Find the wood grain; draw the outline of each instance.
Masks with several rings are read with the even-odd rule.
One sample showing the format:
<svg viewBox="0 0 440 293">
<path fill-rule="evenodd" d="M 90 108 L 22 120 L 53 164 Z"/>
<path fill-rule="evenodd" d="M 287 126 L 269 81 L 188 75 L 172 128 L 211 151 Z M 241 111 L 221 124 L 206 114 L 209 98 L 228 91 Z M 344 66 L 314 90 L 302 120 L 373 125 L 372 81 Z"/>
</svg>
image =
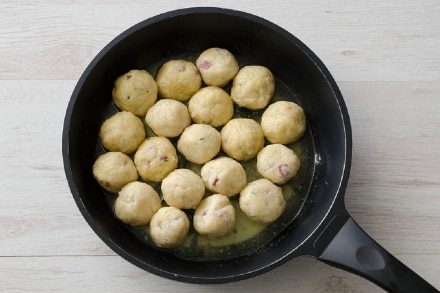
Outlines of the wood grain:
<svg viewBox="0 0 440 293">
<path fill-rule="evenodd" d="M 222 285 L 199 285 L 183 284 L 158 277 L 137 268 L 116 255 L 89 228 L 72 199 L 64 174 L 61 151 L 61 135 L 65 111 L 72 91 L 83 70 L 99 51 L 118 34 L 141 20 L 172 9 L 202 5 L 197 1 L 108 1 L 101 3 L 86 1 L 0 1 L 0 189 L 0 292 L 78 292 L 78 286 L 90 292 L 148 291 L 157 292 L 329 292 L 383 292 L 364 279 L 305 257 L 295 259 L 268 273 L 250 280 Z M 440 271 L 440 166 L 440 50 L 440 7 L 436 1 L 366 1 L 359 3 L 348 1 L 315 1 L 311 4 L 300 1 L 226 1 L 208 1 L 204 4 L 246 11 L 263 17 L 281 26 L 301 39 L 323 60 L 336 79 L 349 109 L 353 133 L 353 155 L 351 175 L 346 194 L 346 205 L 355 220 L 379 243 L 438 288 Z"/>
</svg>

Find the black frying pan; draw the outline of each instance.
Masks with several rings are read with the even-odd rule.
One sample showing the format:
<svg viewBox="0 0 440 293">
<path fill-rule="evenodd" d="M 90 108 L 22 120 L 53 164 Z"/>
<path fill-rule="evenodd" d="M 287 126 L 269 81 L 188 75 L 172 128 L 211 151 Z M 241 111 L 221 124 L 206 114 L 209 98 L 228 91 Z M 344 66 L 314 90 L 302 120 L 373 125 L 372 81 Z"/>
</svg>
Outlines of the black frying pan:
<svg viewBox="0 0 440 293">
<path fill-rule="evenodd" d="M 62 139 L 65 170 L 73 196 L 81 212 L 91 227 L 110 248 L 132 263 L 150 272 L 168 278 L 191 283 L 223 283 L 245 279 L 261 274 L 278 266 L 297 256 L 308 255 L 334 266 L 353 272 L 372 281 L 386 290 L 415 292 L 438 291 L 390 254 L 364 232 L 349 215 L 344 204 L 344 195 L 350 171 L 352 146 L 349 116 L 341 94 L 334 80 L 322 62 L 303 43 L 283 29 L 261 18 L 241 12 L 216 8 L 190 8 L 166 13 L 141 22 L 121 34 L 101 51 L 86 69 L 73 92 L 66 114 Z M 104 202 L 105 195 L 94 179 L 91 171 L 97 152 L 98 131 L 111 101 L 111 92 L 115 78 L 133 68 L 146 68 L 153 64 L 159 64 L 174 56 L 193 55 L 213 46 L 226 48 L 239 57 L 244 55 L 247 62 L 268 67 L 278 79 L 292 89 L 306 113 L 314 147 L 310 171 L 312 182 L 305 202 L 301 211 L 277 237 L 265 245 L 245 255 L 221 261 L 196 261 L 184 260 L 172 254 L 146 245 L 138 240 L 114 216 L 110 208 Z"/>
</svg>

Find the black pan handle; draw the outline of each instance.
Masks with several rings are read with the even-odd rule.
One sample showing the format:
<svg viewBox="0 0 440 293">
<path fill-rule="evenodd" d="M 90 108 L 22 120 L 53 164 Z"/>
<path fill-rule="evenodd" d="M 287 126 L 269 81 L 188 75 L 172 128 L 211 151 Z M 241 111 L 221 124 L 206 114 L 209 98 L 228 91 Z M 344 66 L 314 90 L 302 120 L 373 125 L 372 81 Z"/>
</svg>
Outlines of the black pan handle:
<svg viewBox="0 0 440 293">
<path fill-rule="evenodd" d="M 328 264 L 354 273 L 371 281 L 389 292 L 440 292 L 397 259 L 376 242 L 365 232 L 360 228 L 352 218 L 341 215 L 337 215 L 331 221 L 317 239 L 314 244 L 315 249 L 318 253 L 318 259 Z"/>
</svg>

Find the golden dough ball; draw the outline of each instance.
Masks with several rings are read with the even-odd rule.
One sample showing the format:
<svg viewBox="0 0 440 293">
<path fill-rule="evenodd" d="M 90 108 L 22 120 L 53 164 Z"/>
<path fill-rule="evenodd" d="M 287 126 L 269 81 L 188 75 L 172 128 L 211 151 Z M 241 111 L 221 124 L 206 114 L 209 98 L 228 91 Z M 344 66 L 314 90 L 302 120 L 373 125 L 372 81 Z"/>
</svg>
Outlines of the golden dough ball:
<svg viewBox="0 0 440 293">
<path fill-rule="evenodd" d="M 117 192 L 124 186 L 128 183 L 134 181 L 138 180 L 138 174 L 135 166 L 132 160 L 125 154 L 121 152 L 108 152 L 99 156 L 94 163 L 93 168 L 93 174 L 98 183 L 106 190 L 113 193 Z"/>
<path fill-rule="evenodd" d="M 265 137 L 272 143 L 288 144 L 299 140 L 305 132 L 306 128 L 306 121 L 303 109 L 295 103 L 287 101 L 278 101 L 268 106 L 262 115 L 261 124 Z"/>
<path fill-rule="evenodd" d="M 283 184 L 293 178 L 297 173 L 300 167 L 300 161 L 298 157 L 293 150 L 281 144 L 272 144 L 266 146 L 258 153 L 257 158 L 257 169 L 260 174 L 265 178 L 276 184 Z"/>
<path fill-rule="evenodd" d="M 157 100 L 158 87 L 152 75 L 144 70 L 130 70 L 130 71 L 120 76 L 116 79 L 112 93 L 113 100 L 118 108 L 123 111 L 128 111 L 138 116 L 144 116 L 148 110 Z"/>
<path fill-rule="evenodd" d="M 181 210 L 177 208 L 173 207 L 162 207 L 154 214 L 151 220 L 150 225 L 150 231 L 151 237 L 154 242 L 158 247 L 167 248 L 175 248 L 183 244 L 184 241 L 189 232 L 190 222 L 186 214 Z"/>
<path fill-rule="evenodd" d="M 223 194 L 229 197 L 233 196 L 239 193 L 246 184 L 247 182 L 246 173 L 242 165 L 236 161 L 231 158 L 227 157 L 222 157 L 215 159 L 208 162 L 202 167 L 201 172 L 201 176 L 204 183 L 207 189 L 213 192 Z"/>
<path fill-rule="evenodd" d="M 123 111 L 115 114 L 103 122 L 103 123 L 100 129 L 100 135 L 101 141 L 105 149 L 109 151 L 117 151 L 129 154 L 133 153 L 144 140 L 146 135 L 144 125 L 140 118 L 127 111 Z"/>
<path fill-rule="evenodd" d="M 254 66 L 246 66 L 240 69 L 240 70 L 234 78 L 231 90 L 231 99 L 238 105 L 253 110 L 257 110 L 265 108 L 269 103 L 275 91 L 275 80 L 270 70 L 263 66 L 252 65 Z"/>
<path fill-rule="evenodd" d="M 232 117 L 234 113 L 233 101 L 228 93 L 224 90 L 215 86 L 210 86 L 202 88 L 193 95 L 188 104 L 188 108 L 192 119 L 195 123 L 207 124 L 216 127 L 222 126 L 228 122 Z"/>
<path fill-rule="evenodd" d="M 169 99 L 161 99 L 154 105 L 150 108 L 146 115 L 145 120 L 147 124 L 156 135 L 159 136 L 170 137 L 170 138 L 179 136 L 185 128 L 191 124 L 191 120 L 189 112 L 187 107 L 182 103 L 178 101 Z"/>
<path fill-rule="evenodd" d="M 199 234 L 214 238 L 224 236 L 230 233 L 235 228 L 235 210 L 228 197 L 221 194 L 214 194 L 203 199 L 195 211 L 193 219 L 193 224 L 194 228 Z"/>
<path fill-rule="evenodd" d="M 139 226 L 147 225 L 150 221 L 152 217 L 161 207 L 161 200 L 157 192 L 148 184 L 137 181 L 126 184 L 120 191 L 114 205 L 114 210 L 116 217 L 125 223 L 134 227 Z"/>
<path fill-rule="evenodd" d="M 267 179 L 259 179 L 249 183 L 240 193 L 239 202 L 240 208 L 246 216 L 257 222 L 266 223 L 270 223 L 279 218 L 284 211 L 286 203 L 282 193 L 282 189 Z"/>
<path fill-rule="evenodd" d="M 182 155 L 189 161 L 196 164 L 202 164 L 207 162 L 213 158 L 219 153 L 221 146 L 221 135 L 216 129 L 209 125 L 203 124 L 192 124 L 184 130 L 177 143 L 177 148 Z"/>
<path fill-rule="evenodd" d="M 221 87 L 226 85 L 237 73 L 239 69 L 239 65 L 236 59 L 232 53 L 226 49 L 214 47 L 215 48 L 210 48 L 201 53 L 196 62 L 196 64 L 203 80 L 207 85 L 212 85 Z"/>
<path fill-rule="evenodd" d="M 156 82 L 158 86 L 160 95 L 165 98 L 181 101 L 186 101 L 191 98 L 191 96 L 201 88 L 202 80 L 199 72 L 196 66 L 191 62 L 183 60 L 170 60 L 161 66 L 156 76 Z"/>
<path fill-rule="evenodd" d="M 264 145 L 264 135 L 260 125 L 255 120 L 246 118 L 233 118 L 221 129 L 222 149 L 227 155 L 239 161 L 245 161 L 254 158 Z"/>
<path fill-rule="evenodd" d="M 178 159 L 176 150 L 170 141 L 170 140 L 164 137 L 150 137 L 143 142 L 139 147 L 134 156 L 134 162 L 141 178 L 146 181 L 160 182 L 171 172 L 177 168 L 178 163 Z"/>
<path fill-rule="evenodd" d="M 200 203 L 205 193 L 205 186 L 199 175 L 188 169 L 176 169 L 163 179 L 161 187 L 163 198 L 168 205 L 181 209 L 194 209 Z"/>
</svg>

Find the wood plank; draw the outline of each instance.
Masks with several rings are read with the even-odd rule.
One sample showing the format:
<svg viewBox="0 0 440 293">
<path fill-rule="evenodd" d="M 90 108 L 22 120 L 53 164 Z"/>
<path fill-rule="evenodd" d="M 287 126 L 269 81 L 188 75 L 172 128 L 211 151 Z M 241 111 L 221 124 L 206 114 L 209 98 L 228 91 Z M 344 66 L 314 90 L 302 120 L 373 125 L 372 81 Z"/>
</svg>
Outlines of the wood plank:
<svg viewBox="0 0 440 293">
<path fill-rule="evenodd" d="M 245 11 L 267 19 L 281 26 L 304 41 L 327 65 L 337 80 L 351 81 L 438 80 L 440 63 L 439 52 L 440 39 L 438 30 L 440 7 L 435 0 L 429 0 L 421 2 L 407 0 L 405 1 L 367 1 L 354 5 L 349 1 L 340 1 L 336 3 L 318 1 L 304 5 L 296 4 L 297 8 L 286 9 L 288 2 L 275 5 L 270 2 L 264 2 L 260 5 L 255 5 L 254 1 L 226 2 L 216 2 L 211 5 Z M 16 4 L 3 4 L 0 22 L 0 79 L 78 79 L 81 73 L 94 56 L 113 38 L 129 27 L 151 16 L 174 9 L 201 5 L 198 1 L 173 1 L 164 2 L 154 1 L 148 5 L 134 0 L 129 8 L 125 2 L 117 1 L 108 1 L 100 3 L 57 1 L 56 3 L 43 1 L 21 1 Z M 124 17 L 119 16 L 123 11 Z"/>
<path fill-rule="evenodd" d="M 438 86 L 436 82 L 412 83 L 393 82 L 391 83 L 342 83 L 341 87 L 346 99 L 351 116 L 354 141 L 352 169 L 346 199 L 348 209 L 359 223 L 378 240 L 394 252 L 405 253 L 416 247 L 420 250 L 439 253 L 440 230 L 438 230 L 440 203 L 437 199 L 440 186 L 440 150 L 435 146 L 440 145 L 440 120 L 438 116 L 440 105 L 437 101 Z M 409 245 L 407 236 L 412 238 Z M 426 232 L 426 237 L 419 236 Z"/>
<path fill-rule="evenodd" d="M 0 181 L 0 187 L 3 194 L 0 198 L 0 255 L 10 255 L 14 256 L 35 255 L 108 254 L 110 250 L 91 231 L 80 214 L 70 193 L 64 173 L 61 150 L 61 136 L 65 110 L 72 90 L 75 83 L 70 81 L 0 81 L 0 103 L 9 107 L 1 107 L 0 114 L 3 123 L 0 123 L 0 132 L 2 136 L 0 152 L 0 178 L 8 178 Z M 20 88 L 20 94 L 16 93 Z"/>
</svg>

